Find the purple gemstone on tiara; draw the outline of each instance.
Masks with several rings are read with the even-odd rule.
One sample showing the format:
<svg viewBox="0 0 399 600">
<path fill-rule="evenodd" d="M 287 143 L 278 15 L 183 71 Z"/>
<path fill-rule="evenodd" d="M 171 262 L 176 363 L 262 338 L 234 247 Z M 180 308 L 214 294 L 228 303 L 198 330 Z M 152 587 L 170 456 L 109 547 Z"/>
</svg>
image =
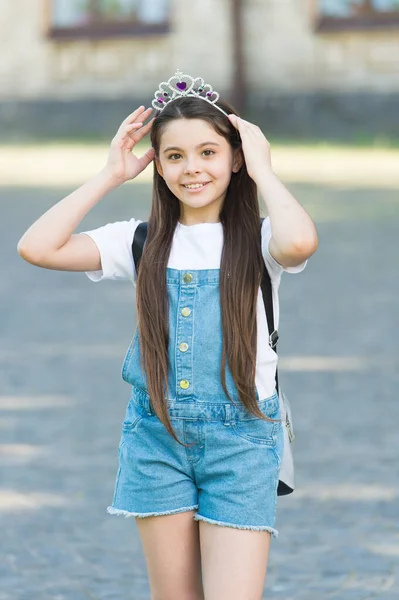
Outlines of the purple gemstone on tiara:
<svg viewBox="0 0 399 600">
<path fill-rule="evenodd" d="M 204 90 L 204 88 L 200 87 L 198 89 L 199 94 L 200 92 L 201 94 Z"/>
<path fill-rule="evenodd" d="M 168 92 L 164 92 L 163 96 L 164 95 L 166 97 L 170 96 L 169 95 Z"/>
<path fill-rule="evenodd" d="M 207 92 L 206 96 L 209 97 L 211 97 L 213 94 L 213 92 Z"/>
<path fill-rule="evenodd" d="M 187 85 L 187 83 L 183 81 L 181 82 L 177 82 L 176 86 L 179 90 L 184 91 L 186 89 Z"/>
<path fill-rule="evenodd" d="M 162 104 L 164 101 L 162 98 L 158 98 L 158 102 Z"/>
</svg>

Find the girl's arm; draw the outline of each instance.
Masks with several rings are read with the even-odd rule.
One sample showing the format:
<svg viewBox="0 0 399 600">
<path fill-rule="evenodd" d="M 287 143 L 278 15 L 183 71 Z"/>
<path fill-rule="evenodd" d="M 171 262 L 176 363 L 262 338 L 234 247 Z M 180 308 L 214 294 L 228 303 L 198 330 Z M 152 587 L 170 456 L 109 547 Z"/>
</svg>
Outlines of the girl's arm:
<svg viewBox="0 0 399 600">
<path fill-rule="evenodd" d="M 285 268 L 300 265 L 316 251 L 318 246 L 318 238 L 316 228 L 312 220 L 305 210 L 287 189 L 273 172 L 271 164 L 270 145 L 260 128 L 234 115 L 229 115 L 230 120 L 240 133 L 243 151 L 248 173 L 255 182 L 266 206 L 270 219 L 272 234 L 269 244 L 269 252 L 278 263 Z"/>
<path fill-rule="evenodd" d="M 258 189 L 265 203 L 270 219 L 272 234 L 269 244 L 269 252 L 282 267 L 293 267 L 303 263 L 318 249 L 318 239 L 316 229 L 312 220 L 305 210 L 271 170 L 266 170 L 258 179 L 257 183 Z"/>
<path fill-rule="evenodd" d="M 96 244 L 88 235 L 72 234 L 86 214 L 109 192 L 128 180 L 137 176 L 154 159 L 154 152 L 152 148 L 141 158 L 137 158 L 132 152 L 134 146 L 151 130 L 152 120 L 143 127 L 143 122 L 150 114 L 152 109 L 145 110 L 143 105 L 124 120 L 112 141 L 106 165 L 99 173 L 79 188 L 56 204 L 45 213 L 27 230 L 18 243 L 18 252 L 23 259 L 38 266 L 50 269 L 74 271 L 93 271 L 101 269 L 101 260 Z"/>
<path fill-rule="evenodd" d="M 86 214 L 110 191 L 116 186 L 105 170 L 103 170 L 75 191 L 56 204 L 40 217 L 24 234 L 18 244 L 18 252 L 23 259 L 30 263 L 44 268 L 71 271 L 88 271 L 101 269 L 100 254 L 94 241 L 88 235 L 72 234 Z"/>
</svg>

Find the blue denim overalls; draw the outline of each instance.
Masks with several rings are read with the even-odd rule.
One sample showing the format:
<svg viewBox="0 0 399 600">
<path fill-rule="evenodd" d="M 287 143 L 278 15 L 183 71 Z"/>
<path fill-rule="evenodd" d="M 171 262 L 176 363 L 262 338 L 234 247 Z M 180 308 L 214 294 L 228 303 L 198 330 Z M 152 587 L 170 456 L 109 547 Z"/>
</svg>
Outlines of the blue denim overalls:
<svg viewBox="0 0 399 600">
<path fill-rule="evenodd" d="M 140 347 L 137 330 L 127 352 L 122 371 L 122 378 L 132 386 L 132 394 L 127 408 L 119 451 L 119 466 L 113 504 L 108 513 L 140 517 L 169 514 L 191 510 L 195 511 L 194 519 L 242 529 L 266 530 L 276 537 L 278 533 L 274 528 L 279 470 L 283 448 L 283 434 L 281 422 L 269 422 L 255 417 L 241 404 L 230 369 L 226 366 L 226 384 L 233 403 L 225 395 L 219 378 L 222 353 L 222 331 L 219 292 L 219 269 L 183 271 L 167 268 L 167 286 L 169 301 L 169 396 L 167 400 L 171 422 L 178 437 L 183 443 L 194 444 L 191 448 L 185 448 L 174 440 L 153 412 L 147 392 L 146 376 L 140 365 Z M 263 414 L 273 419 L 281 418 L 277 393 L 258 402 Z"/>
</svg>

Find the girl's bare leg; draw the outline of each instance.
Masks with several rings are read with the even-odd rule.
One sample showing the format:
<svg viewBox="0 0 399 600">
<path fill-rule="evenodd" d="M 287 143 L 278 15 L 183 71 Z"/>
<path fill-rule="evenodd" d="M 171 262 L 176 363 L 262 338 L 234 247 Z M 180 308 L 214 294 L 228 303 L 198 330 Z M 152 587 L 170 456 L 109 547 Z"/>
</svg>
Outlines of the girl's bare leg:
<svg viewBox="0 0 399 600">
<path fill-rule="evenodd" d="M 200 520 L 200 542 L 202 561 L 204 591 L 206 600 L 219 600 L 223 599 L 234 600 L 261 600 L 265 581 L 271 536 L 269 532 L 264 531 L 242 530 L 230 527 L 215 525 Z"/>
<path fill-rule="evenodd" d="M 200 548 L 198 522 L 193 520 L 194 511 L 189 511 L 170 515 L 140 518 L 135 518 L 138 528 L 145 556 L 151 592 L 151 600 L 204 600 L 202 585 Z"/>
</svg>

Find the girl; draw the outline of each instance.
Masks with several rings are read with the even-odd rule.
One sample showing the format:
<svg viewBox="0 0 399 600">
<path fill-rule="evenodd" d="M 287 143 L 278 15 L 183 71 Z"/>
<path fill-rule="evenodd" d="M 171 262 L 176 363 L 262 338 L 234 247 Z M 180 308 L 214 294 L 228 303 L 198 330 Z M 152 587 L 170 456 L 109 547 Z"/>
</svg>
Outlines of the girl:
<svg viewBox="0 0 399 600">
<path fill-rule="evenodd" d="M 178 72 L 156 92 L 153 106 L 159 113 L 145 125 L 153 110 L 140 107 L 124 120 L 111 144 L 107 164 L 96 176 L 50 209 L 29 228 L 19 242 L 18 251 L 24 259 L 43 268 L 86 272 L 90 280 L 129 279 L 137 286 L 138 327 L 123 364 L 122 376 L 133 388 L 122 429 L 116 487 L 110 513 L 135 517 L 146 559 L 153 600 L 256 600 L 262 597 L 271 536 L 279 535 L 274 527 L 279 470 L 283 449 L 283 434 L 275 382 L 277 356 L 269 345 L 267 323 L 259 286 L 265 264 L 272 280 L 276 329 L 278 325 L 278 288 L 282 272 L 300 272 L 317 247 L 317 234 L 312 220 L 272 171 L 269 143 L 258 127 L 242 119 L 208 84 Z M 139 222 L 133 218 L 79 234 L 73 233 L 89 210 L 113 189 L 136 176 L 154 160 L 153 196 L 146 243 L 137 274 L 132 257 L 132 241 Z M 152 146 L 140 159 L 131 152 L 150 130 Z M 258 190 L 269 214 L 260 230 Z"/>
</svg>

